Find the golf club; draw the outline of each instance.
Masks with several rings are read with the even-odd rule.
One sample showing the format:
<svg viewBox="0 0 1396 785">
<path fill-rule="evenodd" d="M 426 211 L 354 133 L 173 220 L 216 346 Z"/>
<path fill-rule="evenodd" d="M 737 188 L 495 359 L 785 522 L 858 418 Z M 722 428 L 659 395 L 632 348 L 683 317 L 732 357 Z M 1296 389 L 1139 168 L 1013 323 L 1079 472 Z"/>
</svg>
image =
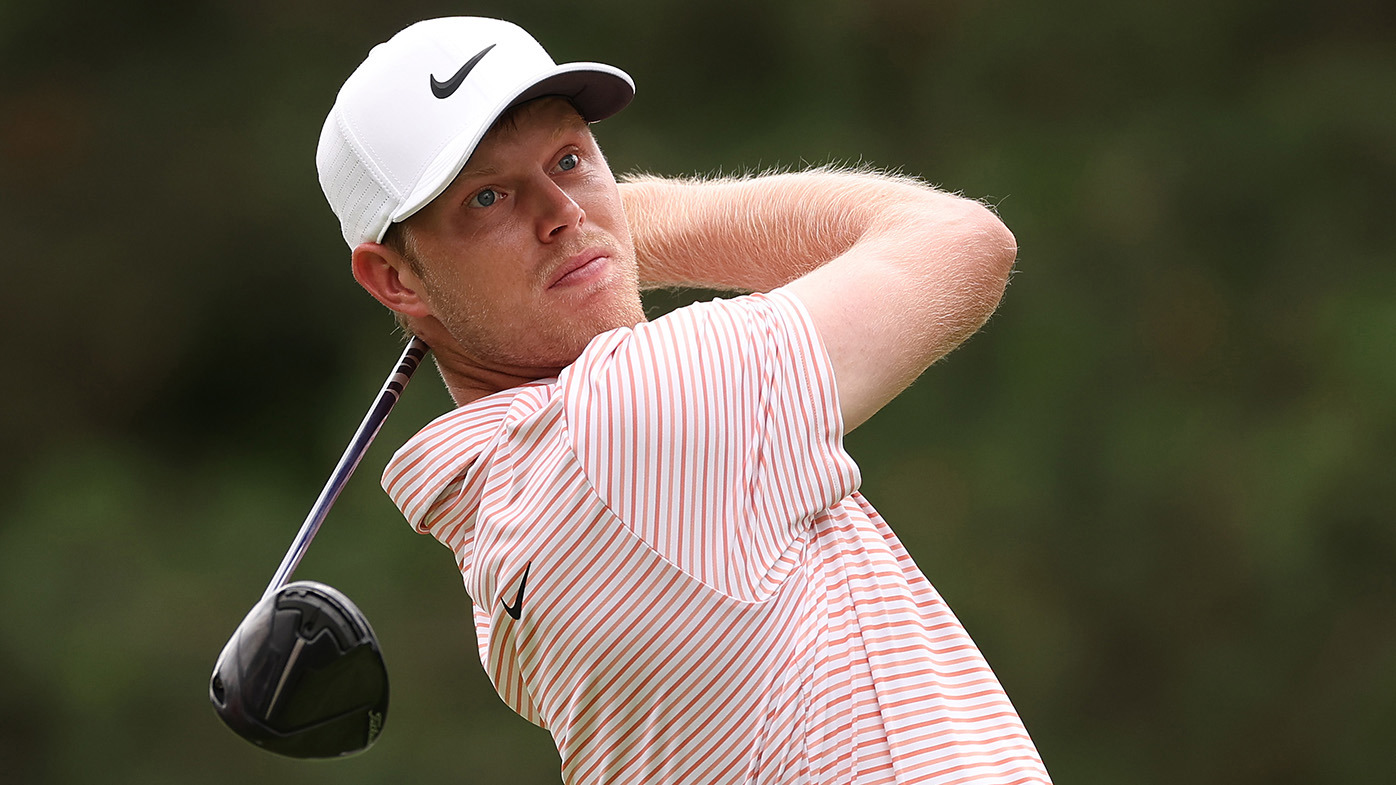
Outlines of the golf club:
<svg viewBox="0 0 1396 785">
<path fill-rule="evenodd" d="M 378 641 L 364 614 L 344 594 L 327 585 L 311 581 L 287 583 L 331 508 L 429 348 L 415 336 L 408 344 L 306 518 L 263 595 L 235 631 L 217 659 L 208 694 L 219 717 L 239 736 L 274 753 L 300 758 L 332 758 L 367 750 L 380 734 L 388 705 L 388 680 Z"/>
</svg>

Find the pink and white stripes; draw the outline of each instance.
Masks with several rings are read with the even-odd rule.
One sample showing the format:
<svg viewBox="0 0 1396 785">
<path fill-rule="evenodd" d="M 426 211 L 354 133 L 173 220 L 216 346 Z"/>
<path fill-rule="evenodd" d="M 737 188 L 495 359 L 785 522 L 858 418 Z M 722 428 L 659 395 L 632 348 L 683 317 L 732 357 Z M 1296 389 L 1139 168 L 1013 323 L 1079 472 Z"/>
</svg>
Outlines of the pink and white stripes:
<svg viewBox="0 0 1396 785">
<path fill-rule="evenodd" d="M 385 472 L 382 484 L 414 527 L 453 548 L 474 608 L 482 662 L 505 703 L 555 737 L 567 783 L 1048 783 L 1031 740 L 981 654 L 876 511 L 857 492 L 859 471 L 842 446 L 842 427 L 830 364 L 806 312 L 794 295 L 777 292 L 689 306 L 648 324 L 602 334 L 564 374 L 490 396 L 436 419 L 397 453 Z M 503 608 L 520 602 L 518 621 Z"/>
</svg>

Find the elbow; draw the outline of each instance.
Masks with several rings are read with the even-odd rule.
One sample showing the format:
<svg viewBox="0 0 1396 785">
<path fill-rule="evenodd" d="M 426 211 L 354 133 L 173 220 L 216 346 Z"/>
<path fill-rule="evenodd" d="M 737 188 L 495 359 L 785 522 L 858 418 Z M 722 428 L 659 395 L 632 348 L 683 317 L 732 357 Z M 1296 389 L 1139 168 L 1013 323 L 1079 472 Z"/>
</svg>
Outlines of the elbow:
<svg viewBox="0 0 1396 785">
<path fill-rule="evenodd" d="M 1017 239 L 992 209 L 976 201 L 959 198 L 955 217 L 950 221 L 950 236 L 941 238 L 948 253 L 942 258 L 946 266 L 940 275 L 932 274 L 938 279 L 948 325 L 953 336 L 952 344 L 957 344 L 979 329 L 998 308 L 1013 271 L 1017 256 Z"/>
<path fill-rule="evenodd" d="M 958 214 L 951 222 L 952 229 L 945 246 L 953 250 L 949 253 L 951 289 L 958 289 L 966 310 L 967 322 L 976 328 L 996 310 L 1013 271 L 1018 253 L 1016 238 L 994 211 L 982 203 L 967 199 L 957 199 Z"/>
<path fill-rule="evenodd" d="M 958 267 L 964 280 L 1002 291 L 1011 275 L 1017 259 L 1018 249 L 1016 238 L 992 208 L 980 201 L 936 191 L 922 190 L 914 213 L 904 214 L 922 235 L 919 241 L 921 248 L 938 249 L 952 266 Z"/>
<path fill-rule="evenodd" d="M 1010 277 L 1017 259 L 1018 248 L 1015 236 L 992 209 L 981 203 L 965 200 L 970 214 L 967 220 L 967 236 L 965 240 L 966 256 L 974 260 L 986 280 L 986 284 L 1001 291 Z"/>
</svg>

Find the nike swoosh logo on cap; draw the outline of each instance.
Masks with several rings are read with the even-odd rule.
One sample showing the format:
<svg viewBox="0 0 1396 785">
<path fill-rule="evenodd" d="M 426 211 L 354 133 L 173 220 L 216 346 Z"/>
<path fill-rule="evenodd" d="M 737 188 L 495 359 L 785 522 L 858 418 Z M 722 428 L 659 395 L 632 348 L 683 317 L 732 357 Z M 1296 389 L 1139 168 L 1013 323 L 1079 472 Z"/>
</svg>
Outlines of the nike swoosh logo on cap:
<svg viewBox="0 0 1396 785">
<path fill-rule="evenodd" d="M 495 44 L 491 44 L 479 52 L 463 65 L 454 75 L 444 82 L 438 81 L 433 74 L 431 78 L 431 89 L 434 96 L 439 99 L 449 98 L 459 87 L 469 73 L 488 52 L 494 48 Z"/>
</svg>

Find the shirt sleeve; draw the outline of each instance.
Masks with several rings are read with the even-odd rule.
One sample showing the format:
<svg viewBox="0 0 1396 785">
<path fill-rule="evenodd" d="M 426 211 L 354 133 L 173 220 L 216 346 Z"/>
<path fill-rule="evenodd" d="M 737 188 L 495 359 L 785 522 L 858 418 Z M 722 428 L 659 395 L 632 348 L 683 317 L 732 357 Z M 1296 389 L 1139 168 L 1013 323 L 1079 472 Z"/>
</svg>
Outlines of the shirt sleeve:
<svg viewBox="0 0 1396 785">
<path fill-rule="evenodd" d="M 842 446 L 843 428 L 830 360 L 806 309 L 793 294 L 780 291 L 692 305 L 630 330 L 617 330 L 599 337 L 561 377 L 569 433 L 586 476 L 605 503 L 645 543 L 688 574 L 735 599 L 760 600 L 778 588 L 810 534 L 811 519 L 853 493 L 860 481 L 857 466 Z"/>
</svg>

